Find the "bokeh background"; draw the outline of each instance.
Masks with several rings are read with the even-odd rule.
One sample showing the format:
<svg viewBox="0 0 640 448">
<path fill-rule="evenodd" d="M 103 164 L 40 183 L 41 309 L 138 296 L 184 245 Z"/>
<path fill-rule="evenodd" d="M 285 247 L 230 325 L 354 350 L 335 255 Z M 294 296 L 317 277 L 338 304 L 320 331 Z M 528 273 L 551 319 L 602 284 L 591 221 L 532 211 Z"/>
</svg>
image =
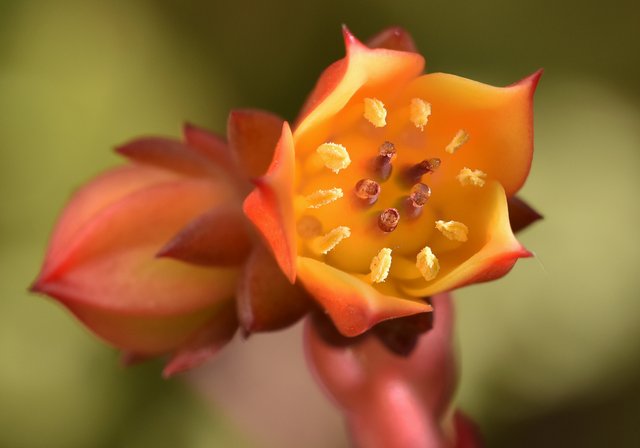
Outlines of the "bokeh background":
<svg viewBox="0 0 640 448">
<path fill-rule="evenodd" d="M 190 0 L 176 1 L 1 0 L 0 5 L 0 446 L 28 448 L 139 447 L 345 447 L 341 420 L 315 388 L 303 364 L 298 328 L 237 343 L 187 380 L 161 381 L 159 363 L 123 369 L 115 351 L 99 343 L 54 302 L 27 294 L 26 289 L 38 270 L 50 229 L 71 191 L 99 171 L 118 163 L 110 148 L 139 134 L 177 135 L 185 119 L 223 133 L 228 109 L 242 107 L 268 108 L 291 120 L 323 67 L 343 55 L 339 24 L 346 23 L 362 40 L 388 25 L 400 25 L 412 32 L 432 71 L 445 71 L 504 86 L 544 66 L 535 106 L 536 150 L 532 174 L 522 194 L 547 217 L 520 236 L 537 258 L 520 262 L 505 280 L 461 290 L 456 298 L 462 371 L 459 404 L 479 422 L 489 447 L 640 447 L 640 199 L 640 3 L 632 1 L 408 1 L 258 1 L 226 2 Z"/>
</svg>

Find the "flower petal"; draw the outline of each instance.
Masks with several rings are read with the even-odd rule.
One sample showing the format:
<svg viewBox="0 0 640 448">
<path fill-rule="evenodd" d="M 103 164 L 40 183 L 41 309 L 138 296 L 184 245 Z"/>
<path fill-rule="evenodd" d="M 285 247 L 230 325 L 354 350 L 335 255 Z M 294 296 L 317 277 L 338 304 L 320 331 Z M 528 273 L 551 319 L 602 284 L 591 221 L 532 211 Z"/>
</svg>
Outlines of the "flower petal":
<svg viewBox="0 0 640 448">
<path fill-rule="evenodd" d="M 246 258 L 251 250 L 252 242 L 247 227 L 246 219 L 240 208 L 235 205 L 217 206 L 205 213 L 197 217 L 188 224 L 158 252 L 158 256 L 172 258 L 190 263 L 207 266 L 231 266 L 241 264 Z"/>
<path fill-rule="evenodd" d="M 345 27 L 343 31 L 346 49 L 346 57 L 330 66 L 321 76 L 315 88 L 306 102 L 295 130 L 296 145 L 300 144 L 305 147 L 314 145 L 317 135 L 328 135 L 332 119 L 349 101 L 358 91 L 366 86 L 367 90 L 393 91 L 421 73 L 424 67 L 424 59 L 416 53 L 392 50 L 384 48 L 370 49 L 356 39 Z"/>
<path fill-rule="evenodd" d="M 516 239 L 510 227 L 506 196 L 501 185 L 495 181 L 487 184 L 482 188 L 456 188 L 452 186 L 440 194 L 440 203 L 433 201 L 433 208 L 442 209 L 441 213 L 447 217 L 466 224 L 469 230 L 469 240 L 463 243 L 452 242 L 444 238 L 434 241 L 432 245 L 433 252 L 438 255 L 441 268 L 437 278 L 425 284 L 422 279 L 414 283 L 407 283 L 402 289 L 408 294 L 418 297 L 428 296 L 470 284 L 494 279 L 505 275 L 519 258 L 532 256 Z M 458 207 L 459 204 L 472 204 L 473 206 Z M 460 245 L 452 249 L 450 245 Z"/>
<path fill-rule="evenodd" d="M 295 259 L 296 255 L 296 239 L 293 204 L 294 197 L 293 190 L 295 171 L 295 155 L 290 126 L 285 122 L 282 128 L 282 135 L 276 147 L 272 162 L 266 174 L 262 177 L 255 180 L 256 187 L 245 200 L 243 209 L 246 215 L 259 230 L 275 257 L 278 264 L 291 283 L 295 283 L 296 271 Z"/>
<path fill-rule="evenodd" d="M 76 192 L 58 220 L 50 241 L 42 272 L 43 276 L 50 270 L 52 263 L 59 258 L 59 252 L 67 249 L 78 231 L 98 212 L 131 193 L 149 186 L 178 179 L 174 173 L 140 165 L 129 165 L 110 170 L 100 175 Z"/>
<path fill-rule="evenodd" d="M 183 345 L 177 351 L 172 357 L 163 370 L 163 377 L 168 378 L 174 375 L 191 369 L 200 365 L 205 361 L 219 352 L 233 337 L 238 327 L 234 301 L 229 299 L 226 303 L 222 304 L 220 308 L 209 322 L 199 330 Z"/>
<path fill-rule="evenodd" d="M 540 71 L 515 84 L 502 89 L 452 75 L 440 73 L 427 74 L 411 82 L 399 99 L 399 104 L 409 104 L 412 98 L 419 97 L 430 103 L 433 111 L 423 132 L 415 137 L 415 146 L 430 148 L 429 157 L 440 157 L 443 161 L 438 173 L 444 178 L 452 178 L 466 166 L 486 172 L 489 178 L 497 179 L 503 186 L 508 196 L 515 194 L 522 186 L 530 170 L 533 147 L 533 94 L 541 75 Z M 461 128 L 468 133 L 469 139 L 454 155 L 448 154 L 443 150 Z"/>
<path fill-rule="evenodd" d="M 407 31 L 400 27 L 392 27 L 384 30 L 374 36 L 367 41 L 367 46 L 370 48 L 383 48 L 400 51 L 413 52 L 417 52 L 417 48 L 413 39 Z"/>
<path fill-rule="evenodd" d="M 239 320 L 246 333 L 275 330 L 283 328 L 293 324 L 307 312 L 311 304 L 310 297 L 301 287 L 291 284 L 279 268 L 269 251 L 261 245 L 257 245 L 245 265 L 238 283 L 236 298 Z"/>
<path fill-rule="evenodd" d="M 383 294 L 370 285 L 352 275 L 332 267 L 320 261 L 305 257 L 298 257 L 298 270 L 300 281 L 307 290 L 325 310 L 330 316 L 337 328 L 343 335 L 351 337 L 359 335 L 378 323 L 387 319 L 417 314 L 431 311 L 431 306 L 420 300 L 409 300 Z"/>
<path fill-rule="evenodd" d="M 273 157 L 274 150 L 282 133 L 283 119 L 269 112 L 258 110 L 246 109 L 248 110 L 234 110 L 230 113 L 227 125 L 227 133 L 230 146 L 240 160 L 240 165 L 249 178 L 261 177 L 266 172 Z"/>
<path fill-rule="evenodd" d="M 543 216 L 530 206 L 528 203 L 516 196 L 508 198 L 508 206 L 509 218 L 512 230 L 515 233 L 526 228 L 533 223 L 543 218 Z"/>
<path fill-rule="evenodd" d="M 144 138 L 139 138 L 117 148 L 117 152 L 135 162 L 169 170 L 174 172 L 191 176 L 210 176 L 216 168 L 210 160 L 197 152 L 188 149 L 188 147 L 179 141 L 160 137 L 148 137 Z"/>
<path fill-rule="evenodd" d="M 232 295 L 235 284 L 235 271 L 226 269 L 205 269 L 166 259 L 155 259 L 155 253 L 179 229 L 201 212 L 229 199 L 224 192 L 208 181 L 183 180 L 156 185 L 131 194 L 112 204 L 87 221 L 68 241 L 67 248 L 59 249 L 35 285 L 35 289 L 57 297 L 64 301 L 79 302 L 92 306 L 121 312 L 163 315 L 204 309 L 221 299 Z"/>
</svg>

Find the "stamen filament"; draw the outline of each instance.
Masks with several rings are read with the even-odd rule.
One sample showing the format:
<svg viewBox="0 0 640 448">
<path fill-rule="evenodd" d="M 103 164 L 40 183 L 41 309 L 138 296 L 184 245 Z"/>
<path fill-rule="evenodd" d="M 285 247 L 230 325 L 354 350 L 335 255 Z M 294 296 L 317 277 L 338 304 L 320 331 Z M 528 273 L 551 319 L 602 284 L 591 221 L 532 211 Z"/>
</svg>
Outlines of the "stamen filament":
<svg viewBox="0 0 640 448">
<path fill-rule="evenodd" d="M 375 181 L 371 179 L 360 179 L 356 184 L 354 192 L 356 197 L 362 202 L 367 205 L 370 205 L 376 202 L 378 198 L 381 191 L 381 186 Z"/>
<path fill-rule="evenodd" d="M 378 226 L 382 231 L 387 233 L 391 232 L 396 229 L 400 219 L 400 215 L 397 209 L 393 208 L 388 208 L 379 215 L 378 220 Z"/>
<path fill-rule="evenodd" d="M 377 283 L 384 282 L 388 276 L 392 261 L 392 257 L 391 256 L 392 250 L 388 248 L 381 249 L 377 255 L 373 257 L 370 266 L 370 278 L 372 283 Z"/>
</svg>

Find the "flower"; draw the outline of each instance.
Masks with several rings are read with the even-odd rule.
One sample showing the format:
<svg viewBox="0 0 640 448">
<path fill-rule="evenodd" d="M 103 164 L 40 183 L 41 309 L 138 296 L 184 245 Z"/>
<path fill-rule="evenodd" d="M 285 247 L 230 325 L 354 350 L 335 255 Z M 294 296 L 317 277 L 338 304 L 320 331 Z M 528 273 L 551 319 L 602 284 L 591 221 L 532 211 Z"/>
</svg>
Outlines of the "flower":
<svg viewBox="0 0 640 448">
<path fill-rule="evenodd" d="M 311 93 L 293 130 L 285 124 L 267 174 L 255 180 L 256 187 L 244 202 L 244 211 L 261 233 L 283 271 L 292 283 L 297 279 L 321 305 L 344 336 L 358 336 L 383 320 L 429 312 L 432 308 L 423 298 L 464 286 L 501 277 L 511 269 L 517 259 L 531 255 L 516 239 L 510 224 L 509 208 L 517 215 L 511 219 L 526 226 L 537 214 L 514 196 L 527 178 L 532 158 L 532 99 L 541 71 L 503 89 L 447 74 L 437 73 L 422 75 L 425 60 L 416 51 L 410 36 L 398 30 L 387 30 L 365 46 L 345 28 L 346 57 L 327 67 Z"/>
<path fill-rule="evenodd" d="M 268 113 L 256 111 L 235 111 L 229 116 L 228 141 L 190 125 L 184 127 L 184 142 L 162 138 L 141 138 L 124 145 L 117 151 L 132 161 L 128 165 L 107 171 L 79 190 L 65 209 L 54 231 L 41 272 L 31 289 L 53 297 L 65 306 L 95 334 L 123 351 L 127 362 L 158 355 L 172 355 L 163 373 L 170 375 L 197 365 L 231 339 L 239 325 L 247 332 L 271 330 L 288 325 L 303 315 L 307 307 L 306 296 L 300 288 L 291 285 L 279 270 L 268 250 L 258 241 L 242 212 L 242 200 L 251 188 L 248 178 L 264 173 L 281 129 L 282 120 Z"/>
</svg>

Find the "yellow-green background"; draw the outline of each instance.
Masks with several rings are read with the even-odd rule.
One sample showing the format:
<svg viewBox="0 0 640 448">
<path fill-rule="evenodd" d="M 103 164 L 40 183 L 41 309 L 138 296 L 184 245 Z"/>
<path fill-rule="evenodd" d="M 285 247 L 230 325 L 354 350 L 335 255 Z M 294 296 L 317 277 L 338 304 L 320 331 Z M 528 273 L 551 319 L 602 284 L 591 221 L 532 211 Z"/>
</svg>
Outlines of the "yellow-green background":
<svg viewBox="0 0 640 448">
<path fill-rule="evenodd" d="M 445 71 L 504 86 L 542 67 L 546 70 L 536 95 L 535 120 L 536 150 L 532 173 L 523 193 L 547 218 L 522 234 L 522 240 L 538 257 L 520 262 L 506 279 L 458 293 L 458 330 L 463 364 L 459 403 L 479 422 L 490 447 L 635 447 L 640 442 L 640 208 L 640 6 L 634 1 L 441 1 L 236 1 L 0 1 L 0 446 L 24 448 L 274 446 L 246 435 L 241 422 L 230 423 L 224 409 L 211 407 L 180 381 L 161 381 L 158 363 L 126 370 L 118 366 L 116 353 L 95 340 L 57 304 L 25 292 L 37 272 L 50 229 L 70 192 L 100 170 L 119 162 L 110 150 L 114 145 L 139 134 L 178 134 L 182 121 L 189 120 L 222 133 L 229 108 L 260 106 L 292 119 L 321 69 L 342 55 L 339 25 L 344 22 L 363 40 L 385 26 L 398 24 L 412 32 L 432 71 Z"/>
</svg>

